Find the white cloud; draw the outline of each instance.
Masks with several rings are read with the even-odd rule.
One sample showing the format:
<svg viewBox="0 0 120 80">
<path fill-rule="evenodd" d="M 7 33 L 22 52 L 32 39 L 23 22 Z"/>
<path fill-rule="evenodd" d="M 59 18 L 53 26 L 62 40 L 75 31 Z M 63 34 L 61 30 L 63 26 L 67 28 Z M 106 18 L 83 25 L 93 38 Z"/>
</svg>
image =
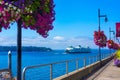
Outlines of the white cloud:
<svg viewBox="0 0 120 80">
<path fill-rule="evenodd" d="M 67 39 L 61 36 L 56 36 L 52 38 L 44 38 L 40 37 L 28 38 L 23 38 L 22 41 L 22 45 L 25 46 L 38 46 L 45 47 L 49 47 L 53 49 L 64 49 L 69 46 L 71 45 L 74 46 L 80 45 L 83 46 L 88 46 L 92 48 L 98 48 L 94 43 L 93 39 L 88 37 L 82 37 L 68 38 Z M 16 46 L 17 44 L 17 40 L 13 38 L 9 38 L 1 37 L 0 40 L 0 45 L 5 46 L 14 46 L 12 45 Z"/>
<path fill-rule="evenodd" d="M 65 40 L 65 38 L 61 36 L 56 36 L 52 38 L 57 41 L 61 41 Z"/>
<path fill-rule="evenodd" d="M 88 37 L 78 37 L 76 38 L 71 38 L 67 40 L 67 45 L 70 46 L 70 45 L 75 46 L 80 45 L 84 47 L 88 46 L 92 48 L 97 48 L 97 47 L 94 43 L 93 39 L 92 39 Z"/>
<path fill-rule="evenodd" d="M 17 44 L 16 40 L 17 42 L 17 40 L 11 38 L 1 37 L 0 38 L 0 46 L 13 46 Z"/>
</svg>

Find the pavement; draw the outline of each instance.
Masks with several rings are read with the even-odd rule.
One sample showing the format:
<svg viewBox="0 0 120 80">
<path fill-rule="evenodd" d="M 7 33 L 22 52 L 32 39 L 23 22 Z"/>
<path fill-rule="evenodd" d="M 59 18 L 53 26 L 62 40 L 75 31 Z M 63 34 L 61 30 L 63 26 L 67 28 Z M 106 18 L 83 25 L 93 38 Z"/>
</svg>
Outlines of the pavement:
<svg viewBox="0 0 120 80">
<path fill-rule="evenodd" d="M 113 60 L 112 60 L 103 67 L 92 75 L 88 78 L 85 80 L 120 80 L 120 67 L 115 66 Z"/>
</svg>

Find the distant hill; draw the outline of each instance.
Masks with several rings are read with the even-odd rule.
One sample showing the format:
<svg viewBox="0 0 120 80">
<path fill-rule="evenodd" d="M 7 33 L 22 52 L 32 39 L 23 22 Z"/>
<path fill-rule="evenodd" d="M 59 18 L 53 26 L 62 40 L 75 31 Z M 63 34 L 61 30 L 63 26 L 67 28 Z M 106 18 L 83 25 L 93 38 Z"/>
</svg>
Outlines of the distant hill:
<svg viewBox="0 0 120 80">
<path fill-rule="evenodd" d="M 22 51 L 30 52 L 33 51 L 42 51 L 40 52 L 47 51 L 52 51 L 52 49 L 51 48 L 41 47 L 28 46 L 23 46 L 22 49 Z M 17 51 L 17 47 L 15 46 L 0 46 L 0 51 L 10 51 L 8 50 L 13 51 Z"/>
</svg>

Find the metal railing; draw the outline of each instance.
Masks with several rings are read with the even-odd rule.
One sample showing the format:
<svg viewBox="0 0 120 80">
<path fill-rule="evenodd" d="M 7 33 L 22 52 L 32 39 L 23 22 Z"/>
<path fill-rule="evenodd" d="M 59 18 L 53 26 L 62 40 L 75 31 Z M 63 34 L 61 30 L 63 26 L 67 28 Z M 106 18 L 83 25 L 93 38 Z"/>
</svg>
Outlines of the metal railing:
<svg viewBox="0 0 120 80">
<path fill-rule="evenodd" d="M 12 72 L 11 67 L 12 69 L 11 62 L 12 62 L 11 58 L 12 60 L 11 53 L 12 52 L 8 51 L 8 68 L 4 69 L 0 69 L 0 80 L 12 80 Z"/>
<path fill-rule="evenodd" d="M 96 62 L 99 61 L 99 56 L 97 55 L 98 56 L 94 56 L 86 58 L 80 58 L 69 60 L 62 61 L 60 62 L 56 62 L 48 64 L 37 65 L 33 66 L 29 66 L 24 68 L 22 74 L 22 80 L 51 80 L 57 77 L 61 76 L 65 74 L 69 74 L 69 72 L 71 72 L 75 70 L 77 70 L 83 67 L 87 67 L 86 66 Z M 112 55 L 110 54 L 104 54 L 100 57 L 103 59 L 108 57 Z"/>
</svg>

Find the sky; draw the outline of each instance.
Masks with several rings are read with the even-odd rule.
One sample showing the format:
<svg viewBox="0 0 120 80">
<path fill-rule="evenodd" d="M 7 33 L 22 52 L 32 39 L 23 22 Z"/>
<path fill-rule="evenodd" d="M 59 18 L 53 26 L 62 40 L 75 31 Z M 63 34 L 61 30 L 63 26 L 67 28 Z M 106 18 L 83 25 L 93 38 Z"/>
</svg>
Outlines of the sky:
<svg viewBox="0 0 120 80">
<path fill-rule="evenodd" d="M 100 15 L 107 15 L 108 21 L 109 22 L 105 22 L 103 17 L 100 18 L 100 23 L 101 31 L 102 29 L 109 40 L 109 28 L 111 28 L 111 30 L 115 31 L 116 27 L 115 24 L 116 22 L 120 22 L 120 0 L 54 0 L 55 7 L 54 9 L 56 14 L 55 16 L 55 20 L 53 23 L 54 27 L 53 30 L 49 31 L 49 35 L 47 38 L 43 38 L 42 36 L 38 34 L 34 31 L 29 29 L 28 30 L 24 29 L 22 29 L 22 45 L 25 46 L 31 46 L 48 47 L 54 49 L 64 49 L 71 45 L 74 46 L 80 45 L 85 47 L 88 46 L 91 48 L 97 48 L 99 47 L 95 45 L 94 40 L 94 31 L 97 31 L 98 29 L 98 9 L 100 9 Z M 2 29 L 2 31 L 0 34 L 0 46 L 16 46 L 17 44 L 17 23 L 14 23 L 12 26 L 10 23 L 10 29 L 6 30 Z M 111 36 L 113 40 L 113 35 L 111 35 Z"/>
</svg>

